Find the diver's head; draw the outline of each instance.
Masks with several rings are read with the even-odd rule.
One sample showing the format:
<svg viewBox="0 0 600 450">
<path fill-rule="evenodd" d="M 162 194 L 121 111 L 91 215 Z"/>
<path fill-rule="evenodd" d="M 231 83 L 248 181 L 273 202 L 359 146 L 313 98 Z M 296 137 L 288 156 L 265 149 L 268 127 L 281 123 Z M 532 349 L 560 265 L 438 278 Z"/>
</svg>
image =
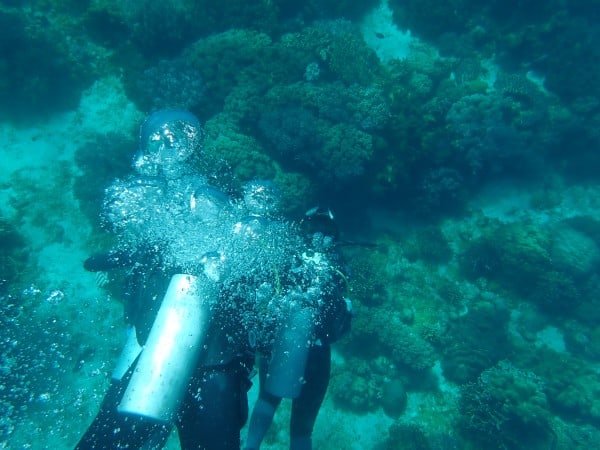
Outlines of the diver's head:
<svg viewBox="0 0 600 450">
<path fill-rule="evenodd" d="M 254 180 L 245 184 L 243 188 L 243 195 L 244 205 L 250 214 L 265 217 L 271 217 L 279 213 L 280 205 L 280 197 L 278 189 L 272 181 L 266 180 Z"/>
<path fill-rule="evenodd" d="M 307 211 L 300 223 L 302 231 L 312 239 L 314 245 L 329 247 L 331 245 L 339 238 L 339 229 L 335 221 L 335 218 L 331 210 L 327 208 L 315 207 Z"/>
<path fill-rule="evenodd" d="M 140 129 L 140 144 L 138 153 L 133 161 L 134 168 L 142 175 L 156 176 L 161 175 L 171 179 L 179 176 L 184 169 L 183 163 L 196 151 L 200 148 L 201 132 L 201 127 L 197 118 L 191 112 L 180 110 L 160 110 L 147 117 Z"/>
</svg>

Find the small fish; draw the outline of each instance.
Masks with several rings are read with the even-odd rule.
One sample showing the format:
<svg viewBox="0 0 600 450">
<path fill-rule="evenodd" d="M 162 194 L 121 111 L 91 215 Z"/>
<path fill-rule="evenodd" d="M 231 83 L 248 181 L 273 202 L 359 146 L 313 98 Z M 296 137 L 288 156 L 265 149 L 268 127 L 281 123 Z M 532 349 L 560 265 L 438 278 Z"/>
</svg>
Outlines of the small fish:
<svg viewBox="0 0 600 450">
<path fill-rule="evenodd" d="M 95 276 L 95 280 L 97 287 L 102 288 L 106 286 L 108 284 L 109 280 L 107 272 L 99 271 L 101 272 L 96 272 Z"/>
</svg>

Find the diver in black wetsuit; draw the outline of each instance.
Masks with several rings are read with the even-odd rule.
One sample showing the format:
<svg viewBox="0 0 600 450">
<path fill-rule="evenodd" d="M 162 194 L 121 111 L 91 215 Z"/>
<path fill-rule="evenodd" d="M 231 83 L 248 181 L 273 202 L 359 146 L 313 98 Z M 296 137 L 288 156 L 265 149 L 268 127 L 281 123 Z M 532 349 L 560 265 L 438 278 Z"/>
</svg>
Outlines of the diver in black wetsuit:
<svg viewBox="0 0 600 450">
<path fill-rule="evenodd" d="M 293 320 L 283 326 L 284 330 L 272 344 L 263 347 L 259 360 L 259 396 L 252 412 L 245 446 L 246 450 L 257 450 L 268 430 L 282 398 L 292 398 L 290 425 L 290 450 L 310 450 L 312 446 L 312 434 L 315 422 L 329 383 L 331 360 L 331 345 L 349 330 L 352 313 L 351 301 L 345 297 L 347 280 L 335 248 L 338 231 L 334 223 L 332 211 L 315 208 L 307 213 L 303 221 L 304 230 L 311 241 L 307 247 L 311 250 L 302 254 L 303 264 L 294 274 L 292 284 L 299 287 L 297 294 L 302 298 L 317 296 L 320 307 L 315 311 L 315 315 L 292 314 Z M 304 318 L 313 326 L 308 333 L 301 324 Z M 281 353 L 291 354 L 293 361 L 286 364 L 280 362 L 286 358 Z"/>
<path fill-rule="evenodd" d="M 157 307 L 149 308 L 139 315 L 140 306 L 136 305 L 134 309 L 138 310 L 133 316 L 130 311 L 128 319 L 136 324 L 130 331 L 128 342 L 119 362 L 112 375 L 111 383 L 96 417 L 78 444 L 76 449 L 108 449 L 127 448 L 131 449 L 162 448 L 169 436 L 173 424 L 177 427 L 181 449 L 236 450 L 240 448 L 240 431 L 247 418 L 247 391 L 250 386 L 249 375 L 253 361 L 252 353 L 240 344 L 228 360 L 197 364 L 189 380 L 177 411 L 170 422 L 140 414 L 118 411 L 126 390 L 131 381 L 133 372 L 139 359 L 140 344 L 144 344 L 149 332 L 147 325 L 150 316 L 155 316 Z M 156 297 L 156 292 L 165 292 L 169 283 L 168 277 L 161 273 L 153 273 L 149 265 L 139 265 L 132 273 L 128 283 L 130 292 L 135 292 L 135 298 L 127 299 L 130 305 L 141 299 Z M 86 269 L 91 270 L 107 270 L 107 265 L 101 261 L 114 260 L 113 255 L 97 255 L 86 261 Z M 213 317 L 213 329 L 218 329 L 231 318 Z"/>
<path fill-rule="evenodd" d="M 221 298 L 226 279 L 222 255 L 234 256 L 236 246 L 222 243 L 218 239 L 229 240 L 236 219 L 229 199 L 186 168 L 183 163 L 199 146 L 200 125 L 194 116 L 184 111 L 158 111 L 145 120 L 140 133 L 140 152 L 134 163 L 139 176 L 117 181 L 108 190 L 104 208 L 107 222 L 120 239 L 119 250 L 91 257 L 83 264 L 88 271 L 122 270 L 126 272 L 124 301 L 126 321 L 130 327 L 127 343 L 113 372 L 111 383 L 96 417 L 77 445 L 76 449 L 162 448 L 175 424 L 182 449 L 237 450 L 240 446 L 240 430 L 247 418 L 247 391 L 250 385 L 248 377 L 254 358 L 236 314 L 236 298 Z M 239 257 L 241 265 L 247 256 Z"/>
</svg>

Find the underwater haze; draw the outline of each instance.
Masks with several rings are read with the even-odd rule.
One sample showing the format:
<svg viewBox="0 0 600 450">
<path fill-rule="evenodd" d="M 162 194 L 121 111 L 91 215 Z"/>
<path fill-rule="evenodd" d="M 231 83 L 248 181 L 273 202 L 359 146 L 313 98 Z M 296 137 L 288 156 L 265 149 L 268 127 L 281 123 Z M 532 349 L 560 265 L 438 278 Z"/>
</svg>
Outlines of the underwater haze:
<svg viewBox="0 0 600 450">
<path fill-rule="evenodd" d="M 341 232 L 341 251 L 349 267 L 348 288 L 354 311 L 352 330 L 333 346 L 331 381 L 312 436 L 315 450 L 487 449 L 560 450 L 597 447 L 600 437 L 600 8 L 595 0 L 554 0 L 525 2 L 513 0 L 161 0 L 0 0 L 0 449 L 72 449 L 95 418 L 126 336 L 122 285 L 111 274 L 86 272 L 82 264 L 89 256 L 110 248 L 116 241 L 107 226 L 103 201 L 107 187 L 132 173 L 143 118 L 160 109 L 187 110 L 200 119 L 203 144 L 193 160 L 212 184 L 236 198 L 248 180 L 273 180 L 285 218 L 295 222 L 316 205 L 332 209 Z M 261 449 L 289 449 L 290 402 L 284 400 Z M 165 448 L 180 448 L 174 434 Z M 258 392 L 250 390 L 250 408 Z"/>
</svg>

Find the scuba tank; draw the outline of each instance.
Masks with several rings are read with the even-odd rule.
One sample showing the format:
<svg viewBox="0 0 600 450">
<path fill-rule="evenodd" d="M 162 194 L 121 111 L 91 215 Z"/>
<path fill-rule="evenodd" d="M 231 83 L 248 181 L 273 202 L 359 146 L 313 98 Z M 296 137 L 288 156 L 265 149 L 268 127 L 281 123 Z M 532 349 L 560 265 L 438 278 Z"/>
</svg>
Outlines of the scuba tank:
<svg viewBox="0 0 600 450">
<path fill-rule="evenodd" d="M 301 304 L 297 301 L 291 301 L 286 316 L 279 326 L 275 334 L 272 352 L 267 371 L 265 386 L 265 390 L 272 395 L 282 398 L 297 398 L 304 383 L 304 375 L 309 351 L 312 344 L 314 329 L 314 310 Z"/>
<path fill-rule="evenodd" d="M 218 285 L 206 275 L 195 276 L 187 274 L 177 274 L 172 277 L 140 357 L 117 410 L 122 413 L 139 415 L 164 422 L 171 421 L 176 413 L 202 352 L 211 320 L 213 305 L 218 293 Z"/>
</svg>

